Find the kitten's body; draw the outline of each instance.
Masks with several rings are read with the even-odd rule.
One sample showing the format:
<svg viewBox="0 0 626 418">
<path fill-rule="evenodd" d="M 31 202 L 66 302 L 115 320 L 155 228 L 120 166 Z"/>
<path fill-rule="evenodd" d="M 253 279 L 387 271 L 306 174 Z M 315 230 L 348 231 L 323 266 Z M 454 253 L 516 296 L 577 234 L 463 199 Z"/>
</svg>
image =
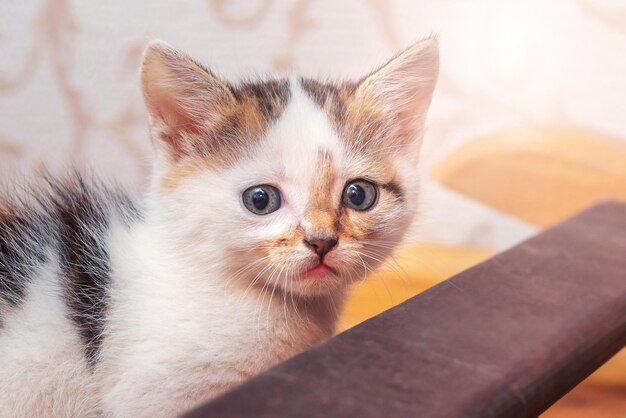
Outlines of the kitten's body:
<svg viewBox="0 0 626 418">
<path fill-rule="evenodd" d="M 342 87 L 299 79 L 266 82 L 229 87 L 185 57 L 158 43 L 150 48 L 144 62 L 144 91 L 152 119 L 152 135 L 158 150 L 150 192 L 140 205 L 122 193 L 74 176 L 64 182 L 51 181 L 24 204 L 0 202 L 0 405 L 14 417 L 61 416 L 172 417 L 332 335 L 348 286 L 381 262 L 401 239 L 412 218 L 417 197 L 416 159 L 418 146 L 405 135 L 420 136 L 436 73 L 432 41 L 410 54 L 417 61 L 435 67 L 422 76 L 415 116 L 401 114 L 408 98 L 399 96 L 392 111 L 375 94 L 393 95 L 392 83 L 377 85 L 381 76 L 398 76 L 391 64 L 408 60 L 401 56 L 365 80 Z M 256 184 L 278 185 L 283 205 L 268 215 L 253 215 L 242 205 L 241 191 Z M 341 206 L 347 181 L 364 177 L 377 186 L 378 195 L 372 209 L 357 211 Z M 321 253 L 317 243 L 333 239 L 329 252 Z M 398 120 L 384 121 L 385 112 L 394 112 Z M 415 126 L 409 134 L 404 117 Z"/>
<path fill-rule="evenodd" d="M 178 257 L 159 239 L 161 224 L 145 217 L 127 198 L 95 182 L 86 183 L 81 177 L 75 176 L 47 190 L 39 188 L 38 193 L 48 193 L 42 203 L 6 211 L 0 218 L 4 246 L 28 241 L 27 251 L 20 254 L 1 253 L 0 262 L 3 280 L 0 343 L 0 406 L 25 417 L 72 416 L 98 416 L 103 408 L 117 416 L 172 416 L 282 360 L 331 335 L 343 295 L 340 291 L 328 298 L 297 300 L 280 289 L 233 286 L 217 269 L 199 273 Z M 15 226 L 24 219 L 30 219 L 30 225 Z M 76 229 L 82 232 L 68 238 Z"/>
</svg>

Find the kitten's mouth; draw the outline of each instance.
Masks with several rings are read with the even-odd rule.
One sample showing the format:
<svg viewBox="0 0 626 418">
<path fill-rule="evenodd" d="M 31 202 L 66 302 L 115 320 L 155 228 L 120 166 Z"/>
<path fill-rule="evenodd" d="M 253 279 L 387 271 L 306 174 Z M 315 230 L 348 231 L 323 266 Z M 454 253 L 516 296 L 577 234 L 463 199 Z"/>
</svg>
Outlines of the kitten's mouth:
<svg viewBox="0 0 626 418">
<path fill-rule="evenodd" d="M 333 268 L 322 262 L 321 262 L 315 266 L 307 271 L 306 276 L 313 278 L 320 278 L 325 277 L 331 275 L 336 275 L 337 271 Z"/>
</svg>

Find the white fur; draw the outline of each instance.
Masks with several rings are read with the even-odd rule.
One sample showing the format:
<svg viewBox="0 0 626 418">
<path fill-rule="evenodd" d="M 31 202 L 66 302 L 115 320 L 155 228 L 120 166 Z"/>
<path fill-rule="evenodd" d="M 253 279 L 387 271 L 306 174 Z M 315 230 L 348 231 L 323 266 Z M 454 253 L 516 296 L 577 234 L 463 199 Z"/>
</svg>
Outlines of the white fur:
<svg viewBox="0 0 626 418">
<path fill-rule="evenodd" d="M 98 394 L 94 379 L 90 376 L 81 341 L 65 310 L 59 278 L 58 264 L 52 256 L 51 261 L 39 269 L 27 291 L 27 299 L 18 311 L 3 310 L 3 327 L 0 331 L 0 403 L 2 416 L 21 417 L 97 417 Z"/>
</svg>

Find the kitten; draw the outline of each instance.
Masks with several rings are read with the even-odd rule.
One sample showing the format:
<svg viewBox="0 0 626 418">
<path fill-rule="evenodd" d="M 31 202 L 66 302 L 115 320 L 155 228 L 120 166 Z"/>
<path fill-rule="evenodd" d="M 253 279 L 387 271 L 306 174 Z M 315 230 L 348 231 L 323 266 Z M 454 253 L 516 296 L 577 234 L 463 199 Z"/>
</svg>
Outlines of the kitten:
<svg viewBox="0 0 626 418">
<path fill-rule="evenodd" d="M 431 38 L 414 45 L 358 82 L 331 83 L 304 78 L 274 79 L 230 85 L 182 53 L 161 42 L 150 43 L 145 52 L 141 74 L 144 97 L 150 116 L 150 133 L 156 154 L 149 192 L 141 203 L 133 200 L 120 189 L 74 174 L 63 180 L 46 179 L 28 195 L 0 201 L 0 403 L 4 414 L 16 417 L 170 417 L 183 412 L 332 335 L 349 287 L 379 265 L 401 240 L 417 209 L 417 162 L 424 122 L 438 73 L 438 48 Z"/>
</svg>

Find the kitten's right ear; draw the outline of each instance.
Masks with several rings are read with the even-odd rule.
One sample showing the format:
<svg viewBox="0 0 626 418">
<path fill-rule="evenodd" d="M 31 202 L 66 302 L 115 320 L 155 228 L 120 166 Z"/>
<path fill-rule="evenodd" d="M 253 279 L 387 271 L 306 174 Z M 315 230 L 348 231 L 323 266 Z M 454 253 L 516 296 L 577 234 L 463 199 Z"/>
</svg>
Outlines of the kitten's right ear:
<svg viewBox="0 0 626 418">
<path fill-rule="evenodd" d="M 426 114 L 431 102 L 439 71 L 439 53 L 437 40 L 433 38 L 428 38 L 412 45 L 361 81 L 355 93 L 358 103 L 373 107 L 379 110 L 387 120 L 393 121 L 394 133 L 388 137 L 392 142 L 387 145 L 415 145 L 413 149 L 419 149 Z"/>
<path fill-rule="evenodd" d="M 200 139 L 206 140 L 216 123 L 232 109 L 235 99 L 228 85 L 189 57 L 161 41 L 151 41 L 144 52 L 141 73 L 141 81 L 145 103 L 150 114 L 152 135 L 155 140 L 165 143 L 171 157 L 177 159 L 189 153 Z"/>
</svg>

